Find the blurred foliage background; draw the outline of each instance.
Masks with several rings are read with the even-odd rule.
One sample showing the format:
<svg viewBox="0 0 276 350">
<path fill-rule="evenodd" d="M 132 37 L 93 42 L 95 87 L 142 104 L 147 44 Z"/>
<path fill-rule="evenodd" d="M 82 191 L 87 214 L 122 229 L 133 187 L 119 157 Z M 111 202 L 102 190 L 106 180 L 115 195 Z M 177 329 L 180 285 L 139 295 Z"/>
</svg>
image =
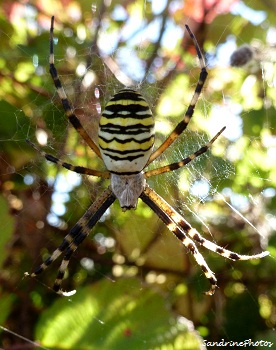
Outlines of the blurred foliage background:
<svg viewBox="0 0 276 350">
<path fill-rule="evenodd" d="M 0 138 L 0 216 L 1 220 L 0 247 L 0 346 L 5 349 L 204 349 L 207 341 L 242 341 L 248 339 L 276 342 L 275 326 L 276 322 L 275 247 L 276 121 L 275 112 L 276 6 L 273 0 L 254 1 L 224 0 L 172 1 L 70 1 L 45 0 L 41 1 L 2 1 L 0 12 L 1 51 L 0 56 L 0 106 L 1 115 Z M 209 152 L 183 169 L 150 179 L 150 184 L 196 228 L 208 239 L 239 253 L 254 254 L 267 249 L 272 255 L 261 260 L 234 263 L 203 249 L 202 254 L 218 279 L 219 288 L 213 298 L 203 295 L 209 286 L 201 270 L 195 263 L 192 257 L 143 203 L 139 203 L 137 210 L 122 213 L 118 204 L 114 204 L 72 258 L 63 286 L 65 290 L 78 290 L 73 297 L 60 297 L 51 291 L 59 263 L 53 265 L 37 279 L 24 276 L 25 271 L 30 272 L 58 245 L 97 195 L 108 185 L 107 181 L 75 175 L 48 162 L 24 141 L 29 138 L 45 151 L 73 164 L 102 169 L 103 165 L 68 124 L 48 71 L 50 17 L 55 14 L 55 62 L 66 91 L 76 114 L 95 141 L 100 108 L 121 86 L 136 86 L 149 102 L 156 118 L 156 145 L 160 144 L 181 118 L 190 102 L 199 74 L 199 66 L 195 50 L 184 28 L 186 22 L 192 29 L 206 58 L 209 76 L 188 131 L 151 167 L 179 160 L 196 150 L 225 125 L 226 130 Z"/>
</svg>

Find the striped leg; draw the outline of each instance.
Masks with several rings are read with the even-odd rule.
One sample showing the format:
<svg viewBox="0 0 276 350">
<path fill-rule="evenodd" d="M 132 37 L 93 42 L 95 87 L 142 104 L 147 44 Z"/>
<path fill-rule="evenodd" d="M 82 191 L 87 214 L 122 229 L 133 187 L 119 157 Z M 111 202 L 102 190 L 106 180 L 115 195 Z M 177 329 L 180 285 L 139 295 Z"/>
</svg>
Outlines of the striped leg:
<svg viewBox="0 0 276 350">
<path fill-rule="evenodd" d="M 189 223 L 181 216 L 171 207 L 169 208 L 172 209 L 171 216 L 174 222 L 178 225 L 195 241 L 207 249 L 212 251 L 224 257 L 234 261 L 241 260 L 252 260 L 262 258 L 269 255 L 269 251 L 265 251 L 258 254 L 252 255 L 244 255 L 235 253 L 220 246 L 208 240 L 201 236 L 197 230 L 191 227 Z"/>
<path fill-rule="evenodd" d="M 208 278 L 212 285 L 210 291 L 206 293 L 210 295 L 214 293 L 216 287 L 216 280 L 213 272 L 209 268 L 201 254 L 198 251 L 193 240 L 208 249 L 226 258 L 233 260 L 251 260 L 265 257 L 270 253 L 267 251 L 253 255 L 241 255 L 223 248 L 205 239 L 179 214 L 160 196 L 148 186 L 147 186 L 140 197 L 145 203 L 149 205 L 167 226 L 171 232 L 173 232 L 176 236 L 194 255 L 196 261 L 201 267 L 207 278 Z M 186 236 L 190 236 L 190 238 Z"/>
<path fill-rule="evenodd" d="M 100 171 L 80 166 L 75 166 L 71 164 L 64 162 L 53 156 L 44 152 L 36 145 L 29 140 L 28 139 L 25 141 L 39 153 L 49 161 L 65 168 L 76 173 L 82 174 L 95 176 L 107 179 L 110 178 L 110 173 L 107 171 Z"/>
<path fill-rule="evenodd" d="M 241 255 L 221 247 L 214 243 L 209 241 L 202 237 L 196 229 L 192 228 L 190 224 L 174 209 L 162 198 L 154 191 L 148 187 L 144 190 L 151 198 L 157 202 L 161 209 L 167 213 L 167 214 L 177 226 L 181 227 L 192 239 L 207 249 L 212 251 L 226 258 L 233 260 L 252 260 L 265 257 L 265 256 L 269 255 L 269 251 L 262 252 L 258 254 L 252 255 Z"/>
<path fill-rule="evenodd" d="M 140 196 L 140 197 L 159 217 L 165 224 L 168 228 L 183 244 L 193 255 L 197 263 L 201 268 L 206 277 L 209 281 L 211 283 L 211 287 L 209 291 L 204 293 L 207 295 L 213 295 L 217 287 L 217 280 L 214 274 L 208 266 L 204 259 L 202 255 L 198 250 L 195 244 L 192 239 L 187 236 L 183 229 L 176 224 L 166 212 L 162 207 L 164 203 L 168 204 L 155 192 L 147 186 L 144 191 Z"/>
<path fill-rule="evenodd" d="M 152 153 L 147 164 L 148 165 L 154 160 L 158 157 L 178 138 L 187 127 L 193 115 L 195 106 L 198 100 L 203 87 L 207 77 L 208 73 L 206 69 L 206 65 L 202 54 L 196 39 L 194 35 L 191 31 L 188 25 L 185 26 L 193 42 L 196 49 L 200 64 L 201 70 L 198 82 L 193 96 L 189 106 L 185 114 L 183 119 L 175 128 L 167 138 L 160 146 L 159 148 Z"/>
<path fill-rule="evenodd" d="M 176 163 L 174 163 L 155 169 L 147 171 L 144 174 L 146 178 L 175 170 L 176 170 L 186 165 L 193 160 L 199 156 L 207 152 L 214 142 L 221 134 L 225 129 L 227 127 L 223 127 L 208 143 L 203 146 L 198 150 L 184 159 Z"/>
<path fill-rule="evenodd" d="M 61 101 L 66 115 L 72 125 L 88 145 L 97 155 L 100 158 L 102 158 L 98 147 L 90 137 L 83 127 L 76 115 L 74 113 L 60 80 L 56 69 L 54 63 L 54 45 L 53 41 L 54 21 L 54 15 L 51 19 L 50 38 L 50 53 L 49 62 L 50 68 L 49 70 L 54 83 Z"/>
<path fill-rule="evenodd" d="M 74 252 L 82 242 L 89 234 L 91 230 L 101 217 L 104 213 L 115 200 L 116 198 L 109 187 L 102 194 L 88 209 L 81 219 L 80 219 L 66 236 L 60 246 L 31 274 L 32 278 L 40 274 L 60 256 L 65 251 L 65 255 L 61 263 L 57 277 L 55 281 L 53 289 L 57 292 L 60 292 L 60 288 L 65 271 L 68 265 L 69 261 L 71 257 Z"/>
</svg>

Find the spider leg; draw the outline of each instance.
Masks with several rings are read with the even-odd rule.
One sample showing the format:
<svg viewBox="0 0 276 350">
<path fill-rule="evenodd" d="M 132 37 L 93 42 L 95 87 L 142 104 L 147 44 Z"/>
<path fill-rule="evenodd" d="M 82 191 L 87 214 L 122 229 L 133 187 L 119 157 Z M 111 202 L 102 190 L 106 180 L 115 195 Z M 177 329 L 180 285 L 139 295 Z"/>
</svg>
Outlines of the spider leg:
<svg viewBox="0 0 276 350">
<path fill-rule="evenodd" d="M 176 170 L 186 165 L 193 160 L 199 156 L 207 152 L 214 142 L 221 134 L 225 129 L 227 127 L 223 127 L 211 140 L 195 152 L 184 159 L 176 163 L 174 163 L 161 167 L 160 168 L 147 171 L 144 174 L 146 178 L 175 170 Z"/>
<path fill-rule="evenodd" d="M 100 171 L 80 166 L 75 166 L 71 164 L 64 162 L 63 162 L 57 158 L 43 151 L 36 145 L 29 140 L 27 138 L 26 142 L 45 158 L 49 161 L 65 168 L 76 173 L 82 174 L 95 176 L 107 179 L 110 178 L 110 173 L 107 171 Z"/>
<path fill-rule="evenodd" d="M 207 295 L 213 295 L 217 287 L 217 280 L 214 273 L 211 270 L 204 259 L 202 255 L 198 250 L 195 244 L 192 239 L 187 236 L 183 229 L 176 224 L 172 219 L 169 214 L 166 210 L 166 206 L 170 206 L 154 191 L 147 185 L 145 189 L 140 196 L 141 199 L 155 212 L 168 228 L 183 244 L 193 255 L 197 264 L 200 266 L 207 279 L 210 281 L 211 287 L 209 291 L 204 293 Z"/>
<path fill-rule="evenodd" d="M 171 232 L 173 232 L 176 236 L 194 255 L 196 261 L 201 267 L 207 278 L 208 278 L 212 285 L 210 291 L 206 293 L 210 295 L 214 293 L 216 287 L 216 279 L 213 272 L 209 268 L 204 259 L 198 251 L 194 244 L 193 240 L 208 249 L 226 258 L 233 260 L 251 260 L 265 257 L 270 253 L 266 251 L 253 255 L 241 255 L 221 247 L 214 243 L 207 240 L 200 235 L 196 229 L 192 228 L 190 224 L 179 214 L 160 196 L 147 185 L 140 198 L 148 205 L 149 205 L 167 226 Z M 186 234 L 191 237 L 186 237 Z"/>
<path fill-rule="evenodd" d="M 237 261 L 238 260 L 252 260 L 262 258 L 271 254 L 267 251 L 252 255 L 244 255 L 233 252 L 222 247 L 202 237 L 196 229 L 192 228 L 188 222 L 176 212 L 174 211 L 173 217 L 173 221 L 177 224 L 181 226 L 188 234 L 191 238 L 207 249 L 212 251 L 222 256 L 231 260 Z"/>
<path fill-rule="evenodd" d="M 252 260 L 265 257 L 265 256 L 269 255 L 269 251 L 265 251 L 258 254 L 252 255 L 244 255 L 235 253 L 220 246 L 202 237 L 196 229 L 192 228 L 190 224 L 172 207 L 162 198 L 150 188 L 145 190 L 147 192 L 155 198 L 158 198 L 158 203 L 165 212 L 166 212 L 176 225 L 180 226 L 192 239 L 207 249 L 212 251 L 222 256 L 231 260 Z"/>
<path fill-rule="evenodd" d="M 193 42 L 196 49 L 200 64 L 201 70 L 198 82 L 197 83 L 196 88 L 190 103 L 186 112 L 182 120 L 177 125 L 175 128 L 162 144 L 161 144 L 159 148 L 152 153 L 148 161 L 147 166 L 154 160 L 158 157 L 178 138 L 187 127 L 193 115 L 195 106 L 198 100 L 203 87 L 207 77 L 208 73 L 206 69 L 206 65 L 202 54 L 196 39 L 194 35 L 187 24 L 185 26 Z"/>
<path fill-rule="evenodd" d="M 54 26 L 54 15 L 51 19 L 50 36 L 50 53 L 49 62 L 50 68 L 49 70 L 54 83 L 58 94 L 63 106 L 66 115 L 68 119 L 72 125 L 92 150 L 96 153 L 99 158 L 102 158 L 98 147 L 91 138 L 86 131 L 75 114 L 74 113 L 66 94 L 61 82 L 57 71 L 54 64 L 54 42 L 53 38 Z"/>
<path fill-rule="evenodd" d="M 63 277 L 68 264 L 71 257 L 74 252 L 82 242 L 89 234 L 91 230 L 105 212 L 115 200 L 116 198 L 110 188 L 107 188 L 102 194 L 88 209 L 82 217 L 65 237 L 59 247 L 40 265 L 37 268 L 31 275 L 31 277 L 35 277 L 44 271 L 50 265 L 65 251 L 65 255 L 60 265 L 59 271 L 56 279 L 54 285 L 53 289 L 57 292 L 59 292 Z"/>
<path fill-rule="evenodd" d="M 63 294 L 62 290 L 61 292 L 61 287 L 62 281 L 63 279 L 71 257 L 78 247 L 74 245 L 72 248 L 71 244 L 67 249 L 65 254 L 60 265 L 58 273 L 55 281 L 53 286 L 53 290 L 57 293 L 59 294 Z M 83 230 L 83 237 L 82 241 L 88 235 L 86 235 Z M 81 243 L 80 241 L 79 245 Z"/>
</svg>

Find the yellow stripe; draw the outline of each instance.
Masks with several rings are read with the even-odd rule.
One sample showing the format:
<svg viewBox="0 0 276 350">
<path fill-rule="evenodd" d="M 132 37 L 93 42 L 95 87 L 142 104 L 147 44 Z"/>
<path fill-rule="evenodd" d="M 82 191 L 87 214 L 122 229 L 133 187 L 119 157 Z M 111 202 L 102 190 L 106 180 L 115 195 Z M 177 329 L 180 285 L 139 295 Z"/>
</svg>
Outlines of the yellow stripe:
<svg viewBox="0 0 276 350">
<path fill-rule="evenodd" d="M 130 100 L 120 99 L 122 100 L 110 101 L 108 102 L 106 106 L 106 109 L 108 106 L 115 105 L 120 105 L 124 106 L 131 105 L 140 105 L 144 107 L 149 107 L 147 102 L 143 100 L 136 101 L 134 100 Z"/>
<path fill-rule="evenodd" d="M 103 126 L 109 123 L 112 124 L 114 124 L 116 126 L 132 126 L 137 124 L 138 123 L 143 125 L 144 126 L 148 126 L 153 125 L 153 120 L 151 116 L 147 117 L 149 118 L 141 119 L 142 120 L 134 118 L 136 117 L 131 116 L 127 118 L 123 118 L 119 117 L 115 118 L 109 118 L 105 116 L 102 116 L 100 120 L 100 126 Z"/>
<path fill-rule="evenodd" d="M 101 139 L 99 139 L 99 144 L 102 149 L 106 149 L 107 148 L 113 150 L 115 153 L 118 149 L 118 151 L 125 151 L 129 150 L 131 151 L 136 150 L 137 152 L 142 151 L 144 151 L 148 149 L 152 146 L 153 142 L 153 136 L 149 141 L 141 143 L 141 144 L 134 141 L 131 141 L 123 144 L 114 140 L 115 141 L 110 142 L 106 142 Z"/>
</svg>

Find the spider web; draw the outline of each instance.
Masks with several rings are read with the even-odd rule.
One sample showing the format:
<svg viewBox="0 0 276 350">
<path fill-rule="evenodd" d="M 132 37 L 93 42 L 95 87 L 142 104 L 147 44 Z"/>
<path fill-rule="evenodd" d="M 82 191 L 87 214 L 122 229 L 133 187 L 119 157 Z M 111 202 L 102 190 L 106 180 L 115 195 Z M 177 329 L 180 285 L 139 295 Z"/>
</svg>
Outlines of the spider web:
<svg viewBox="0 0 276 350">
<path fill-rule="evenodd" d="M 94 94 L 98 95 L 97 90 L 102 89 L 105 94 L 102 98 L 104 104 L 115 91 L 117 91 L 120 84 L 124 85 L 133 84 L 140 88 L 147 99 L 154 105 L 163 91 L 162 87 L 158 87 L 158 83 L 153 81 L 151 85 L 156 85 L 157 92 L 154 97 L 151 95 L 152 91 L 143 87 L 148 85 L 148 80 L 153 80 L 151 72 L 147 73 L 143 80 L 136 80 L 143 74 L 139 73 L 138 62 L 133 75 L 135 80 L 129 78 L 131 67 L 124 67 L 125 71 L 124 73 L 116 63 L 122 55 L 120 66 L 124 65 L 127 61 L 126 57 L 132 57 L 134 50 L 133 48 L 129 49 L 117 49 L 113 55 L 109 56 L 105 52 L 100 59 L 103 61 L 102 66 L 102 74 L 109 85 L 99 86 L 95 89 Z M 179 185 L 179 174 L 168 174 L 169 182 L 176 183 L 182 189 L 188 191 L 188 195 L 185 194 L 185 207 L 198 217 L 191 207 L 200 203 L 209 197 L 208 195 L 214 196 L 217 192 L 216 179 L 218 182 L 236 173 L 234 167 L 226 162 L 218 164 L 214 164 L 211 159 L 211 166 L 216 174 L 211 181 L 203 175 L 205 164 L 195 164 L 195 161 L 185 170 L 188 174 Z M 192 152 L 206 142 L 208 139 L 196 132 L 188 130 L 170 149 L 171 156 L 164 155 L 164 164 L 171 158 L 179 159 Z M 52 130 L 58 129 L 58 123 L 55 116 L 56 111 L 63 113 L 61 107 L 57 105 L 56 92 L 55 95 L 48 104 L 43 106 L 42 111 L 39 108 L 36 118 L 48 109 L 52 112 Z M 80 84 L 85 85 L 84 81 L 88 80 L 83 77 L 73 81 L 73 86 L 65 84 L 65 89 L 71 101 L 73 95 L 73 105 L 81 103 L 75 100 L 74 95 Z M 207 118 L 212 108 L 212 102 L 209 102 L 202 97 L 203 102 L 197 108 L 204 108 L 204 117 Z M 80 62 L 77 69 L 81 72 L 81 66 L 85 66 L 83 61 L 86 59 L 86 52 L 78 52 L 75 56 Z M 57 149 L 61 146 L 63 141 L 56 140 L 59 136 L 54 135 L 54 141 L 48 139 L 50 147 Z M 82 92 L 83 105 L 90 105 L 89 100 L 94 90 L 87 92 Z M 170 188 L 161 176 L 155 181 L 164 188 L 165 192 L 169 195 Z M 186 138 L 193 138 L 189 145 L 185 141 L 185 150 L 181 146 Z M 59 57 L 57 60 L 57 66 L 67 61 Z M 113 74 L 117 75 L 122 81 L 120 82 L 114 78 Z M 199 220 L 208 228 L 208 224 L 204 223 L 204 219 Z M 67 48 L 68 56 L 72 55 L 69 48 Z M 67 78 L 67 74 L 63 73 L 62 79 Z M 239 210 L 235 209 L 236 213 L 243 216 Z M 49 181 L 54 181 L 54 177 L 50 176 Z M 158 121 L 156 122 L 161 124 L 161 129 L 165 125 Z M 38 125 L 37 127 L 36 134 L 40 132 Z M 139 47 L 139 51 L 144 52 L 143 48 Z M 92 54 L 93 61 L 93 56 L 99 58 L 97 54 Z M 169 124 L 170 128 L 174 123 L 171 121 Z M 43 140 L 43 134 L 38 136 Z M 182 105 L 186 109 L 187 103 Z M 30 137 L 32 136 L 32 132 L 30 128 Z M 209 154 L 204 157 L 211 158 Z M 69 185 L 68 192 L 72 190 Z M 86 107 L 76 106 L 82 109 Z M 47 85 L 52 84 L 51 80 Z M 64 123 L 67 123 L 65 116 Z M 74 177 L 70 177 L 70 182 Z M 96 114 L 94 110 L 93 117 Z M 78 185 L 78 179 L 75 184 Z M 177 200 L 183 204 L 181 200 Z M 64 133 L 61 130 L 60 134 Z M 142 33 L 142 36 L 146 34 Z M 90 129 L 96 129 L 88 127 Z"/>
<path fill-rule="evenodd" d="M 208 222 L 208 208 L 206 216 L 203 208 L 203 214 L 198 214 L 194 208 L 199 208 L 202 203 L 212 201 L 218 198 L 226 203 L 232 211 L 251 227 L 254 231 L 261 232 L 258 228 L 245 217 L 243 213 L 250 206 L 246 198 L 239 197 L 235 202 L 236 207 L 230 203 L 233 199 L 227 199 L 223 194 L 216 192 L 220 182 L 234 175 L 235 171 L 233 166 L 229 163 L 225 162 L 218 162 L 209 155 L 203 156 L 209 159 L 211 165 L 212 181 L 207 173 L 207 177 L 204 175 L 206 163 L 196 162 L 192 163 L 188 168 L 184 170 L 183 180 L 179 179 L 183 172 L 174 173 L 159 177 L 155 181 L 164 191 L 168 197 L 171 190 L 171 186 L 181 189 L 185 192 L 185 200 L 183 204 L 182 194 L 178 193 L 179 198 L 176 201 L 176 205 L 183 214 L 187 211 L 191 213 L 200 224 L 204 226 L 209 234 L 212 235 Z M 134 69 L 133 63 L 129 66 L 127 65 L 128 59 L 133 58 L 134 54 L 134 48 L 115 49 L 110 56 L 107 48 L 102 47 L 102 51 L 100 56 L 93 54 L 91 61 L 99 57 L 102 62 L 102 70 L 101 74 L 109 85 L 101 84 L 96 87 L 94 93 L 96 98 L 101 97 L 96 106 L 96 115 L 92 112 L 96 119 L 100 116 L 100 104 L 104 105 L 118 88 L 125 85 L 136 86 L 145 96 L 152 106 L 156 105 L 160 95 L 163 93 L 163 87 L 160 87 L 151 72 L 141 73 L 142 69 L 141 64 L 137 57 L 134 58 Z M 167 163 L 173 159 L 182 159 L 208 141 L 208 137 L 200 135 L 197 131 L 191 131 L 187 130 L 183 136 L 172 147 L 168 154 L 163 156 L 163 162 Z M 85 75 L 73 82 L 72 97 L 80 84 L 84 85 L 88 83 L 86 77 L 89 74 L 85 71 Z M 203 101 L 199 107 L 203 108 L 205 119 L 212 110 L 212 104 L 203 98 Z M 82 106 L 90 105 L 91 91 L 87 92 L 83 92 Z M 236 111 L 231 111 L 226 100 L 225 107 L 216 107 L 226 113 L 230 116 Z M 164 128 L 164 120 L 161 124 L 159 132 L 165 135 L 159 135 L 159 139 L 163 139 L 167 136 L 162 132 Z M 137 44 L 140 55 L 146 54 L 141 44 Z M 87 129 L 94 133 L 95 127 L 94 121 L 92 126 L 85 124 Z M 154 96 L 149 86 L 149 81 L 151 81 L 151 86 L 155 86 L 156 91 Z M 80 52 L 76 57 L 81 60 L 86 56 Z M 168 122 L 169 130 L 173 126 L 173 121 Z M 189 98 L 186 103 L 183 100 L 183 107 L 187 108 Z M 77 197 L 74 196 L 78 204 L 81 204 Z M 229 195 L 230 192 L 226 187 L 225 192 Z M 190 68 L 190 72 L 196 76 L 193 72 L 193 68 Z M 230 132 L 229 138 L 235 138 Z M 168 182 L 161 177 L 168 177 Z M 78 67 L 84 66 L 84 63 L 80 63 Z M 71 89 L 65 86 L 66 92 Z M 135 216 L 131 215 L 132 220 L 135 220 Z M 134 79 L 130 78 L 131 71 Z M 190 144 L 186 142 L 190 137 Z M 181 147 L 185 142 L 185 149 Z M 144 75 L 142 80 L 137 79 Z M 80 102 L 75 100 L 75 103 L 80 104 Z M 81 110 L 86 108 L 80 106 Z M 103 38 L 103 42 L 108 41 Z M 62 63 L 63 59 L 58 59 Z M 230 198 L 234 195 L 230 193 Z M 89 183 L 87 186 L 89 192 Z M 143 37 L 144 33 L 140 35 Z"/>
<path fill-rule="evenodd" d="M 211 203 L 225 203 L 229 210 L 228 215 L 240 223 L 245 224 L 249 232 L 258 233 L 262 236 L 262 243 L 265 244 L 271 231 L 266 221 L 259 225 L 251 214 L 261 211 L 263 196 L 238 195 L 230 188 L 221 184 L 230 182 L 230 179 L 236 175 L 235 165 L 230 161 L 235 160 L 235 147 L 228 144 L 228 141 L 238 140 L 240 127 L 238 124 L 241 118 L 239 112 L 232 109 L 231 102 L 224 96 L 224 91 L 221 89 L 219 94 L 223 103 L 222 105 L 213 102 L 208 93 L 208 88 L 204 91 L 197 106 L 193 120 L 186 131 L 154 165 L 155 168 L 184 158 L 202 146 L 225 124 L 232 132 L 235 129 L 236 135 L 227 134 L 213 146 L 213 150 L 202 156 L 184 169 L 149 179 L 149 184 L 183 215 L 191 219 L 197 228 L 203 229 L 208 239 L 216 241 L 216 237 L 213 237 L 214 227 L 225 224 L 227 218 L 215 210 Z M 100 115 L 100 108 L 123 85 L 133 85 L 139 89 L 156 113 L 157 144 L 163 141 L 170 130 L 177 124 L 189 103 L 189 100 L 194 89 L 190 88 L 186 95 L 181 97 L 179 104 L 183 107 L 176 114 L 166 97 L 162 99 L 164 91 L 169 95 L 170 89 L 163 81 L 161 85 L 157 77 L 165 73 L 159 70 L 158 55 L 154 74 L 151 71 L 144 73 L 143 66 L 136 55 L 147 56 L 144 40 L 148 32 L 141 31 L 130 47 L 117 48 L 114 51 L 103 46 L 100 53 L 91 53 L 91 60 L 100 62 L 96 64 L 100 83 L 93 84 L 93 70 L 82 70 L 87 65 L 87 47 L 74 52 L 73 48 L 69 48 L 74 35 L 69 32 L 63 36 L 67 56 L 65 59 L 59 48 L 61 38 L 55 46 L 56 65 L 68 97 L 94 140 L 96 139 L 95 126 Z M 41 165 L 46 161 L 37 156 L 31 166 L 17 170 L 17 174 L 24 177 L 25 184 L 31 187 L 33 197 L 48 195 L 50 214 L 47 215 L 47 225 L 66 231 L 73 211 L 84 212 L 91 201 L 106 187 L 107 183 L 96 179 L 88 180 L 57 168 L 52 164 Z M 63 160 L 94 168 L 103 165 L 84 147 L 77 135 L 73 135 L 76 132 L 69 127 L 55 92 L 53 92 L 48 101 L 36 107 L 30 124 L 22 119 L 22 111 L 18 110 L 15 113 L 17 129 L 10 140 L 21 145 L 24 138 L 20 130 L 24 130 L 26 138 L 36 139 L 42 148 Z M 97 244 L 97 252 L 113 252 L 117 239 L 120 245 L 120 254 L 117 254 L 116 258 L 118 262 L 126 252 L 129 261 L 133 261 L 149 242 L 151 247 L 147 248 L 147 253 L 151 253 L 150 263 L 155 264 L 154 260 L 158 256 L 163 260 L 163 270 L 166 271 L 166 265 L 170 263 L 170 254 L 162 255 L 166 249 L 172 250 L 167 246 L 167 234 L 158 235 L 156 240 L 142 238 L 142 244 L 136 249 L 134 249 L 141 237 L 136 231 L 143 224 L 149 214 L 142 214 L 139 207 L 136 212 L 122 214 L 117 204 L 108 211 L 101 221 L 113 232 L 112 236 L 101 232 L 102 228 L 94 228 L 93 241 Z M 192 87 L 195 87 L 198 69 L 195 56 L 191 56 L 189 64 L 183 70 L 195 79 L 192 80 Z M 154 272 L 154 268 L 148 272 L 146 281 L 153 281 L 157 284 L 163 275 L 162 268 Z M 154 224 L 148 228 L 150 237 L 161 231 L 158 219 L 151 219 Z M 183 81 L 183 92 L 189 81 L 175 75 L 169 85 L 181 86 L 179 81 Z M 84 254 L 81 260 L 82 266 L 87 270 L 96 268 L 89 265 L 93 260 Z M 108 30 L 102 28 L 100 43 L 109 42 Z M 218 114 L 237 117 L 219 124 L 217 119 Z M 47 57 L 39 65 L 38 74 L 45 74 L 44 68 L 47 66 Z M 44 190 L 36 184 L 39 177 L 44 177 L 47 183 Z M 117 276 L 131 274 L 131 269 L 112 271 Z M 54 91 L 50 80 L 45 81 L 44 91 Z M 79 77 L 66 68 L 72 61 Z M 179 245 L 179 250 L 176 254 L 180 262 L 184 248 Z M 110 279 L 110 272 L 98 271 L 106 279 Z M 215 68 L 215 64 L 210 57 L 209 59 L 209 71 Z M 227 157 L 221 157 L 225 143 L 227 143 Z M 133 66 L 126 66 L 128 59 L 135 57 Z M 267 73 L 263 67 L 262 83 L 266 84 L 265 75 Z M 129 252 L 122 241 L 122 235 L 127 244 L 130 244 Z M 211 76 L 211 83 L 215 84 L 219 78 Z M 124 223 L 132 221 L 133 229 Z M 36 96 L 33 101 L 34 106 L 40 98 Z M 151 249 L 154 241 L 159 249 Z M 159 109 L 169 111 L 165 116 Z M 228 232 L 224 238 L 226 243 L 230 234 Z M 232 127 L 233 120 L 237 123 L 236 129 Z M 39 219 L 37 225 L 46 225 Z M 200 275 L 196 283 L 202 284 Z M 176 67 L 173 66 L 167 70 L 166 74 Z M 202 133 L 202 129 L 208 130 L 208 133 Z M 223 67 L 221 67 L 215 71 L 222 71 Z M 21 216 L 27 213 L 24 209 Z M 44 116 L 47 115 L 46 123 Z"/>
</svg>

